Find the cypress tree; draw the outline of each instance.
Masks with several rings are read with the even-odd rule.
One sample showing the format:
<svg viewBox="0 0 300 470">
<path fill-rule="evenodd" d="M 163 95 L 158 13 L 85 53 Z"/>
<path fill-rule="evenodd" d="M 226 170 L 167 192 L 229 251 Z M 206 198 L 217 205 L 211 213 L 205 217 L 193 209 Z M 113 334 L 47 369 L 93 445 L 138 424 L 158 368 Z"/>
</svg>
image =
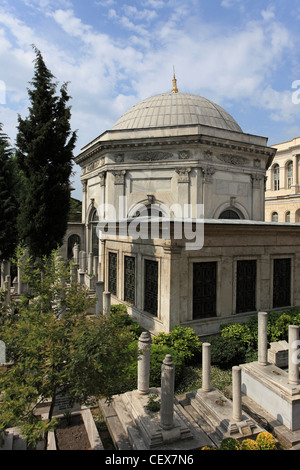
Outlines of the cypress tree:
<svg viewBox="0 0 300 470">
<path fill-rule="evenodd" d="M 30 253 L 36 257 L 48 256 L 53 250 L 62 245 L 64 236 L 67 229 L 68 215 L 70 207 L 70 179 L 72 172 L 72 164 L 73 152 L 77 138 L 76 133 L 71 131 L 70 121 L 71 115 L 71 108 L 67 105 L 70 98 L 67 92 L 67 83 L 61 85 L 59 97 L 56 93 L 57 83 L 53 80 L 55 78 L 47 67 L 39 50 L 34 47 L 36 55 L 33 80 L 29 83 L 33 86 L 28 92 L 30 102 L 29 115 L 24 119 L 18 116 L 17 151 L 17 160 L 24 177 L 24 190 L 18 218 L 19 233 L 22 240 L 28 248 Z"/>
<path fill-rule="evenodd" d="M 14 152 L 10 145 L 7 135 L 2 132 L 3 127 L 0 122 L 0 261 L 9 260 L 13 255 L 18 242 L 17 229 L 17 215 L 18 211 L 17 194 L 17 189 L 18 187 L 16 175 L 16 163 L 14 159 Z"/>
</svg>

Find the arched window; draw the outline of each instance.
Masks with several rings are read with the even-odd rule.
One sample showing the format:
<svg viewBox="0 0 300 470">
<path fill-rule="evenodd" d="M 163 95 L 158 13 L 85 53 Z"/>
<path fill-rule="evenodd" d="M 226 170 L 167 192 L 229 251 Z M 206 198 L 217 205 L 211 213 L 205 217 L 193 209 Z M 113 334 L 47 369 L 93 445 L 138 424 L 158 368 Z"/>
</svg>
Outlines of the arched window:
<svg viewBox="0 0 300 470">
<path fill-rule="evenodd" d="M 143 205 L 134 212 L 133 213 L 132 217 L 147 217 L 160 218 L 165 216 L 164 212 L 161 207 L 157 204 L 146 204 L 148 205 Z"/>
<path fill-rule="evenodd" d="M 273 212 L 272 215 L 272 222 L 278 222 L 278 213 L 277 212 Z"/>
<path fill-rule="evenodd" d="M 285 221 L 288 223 L 290 223 L 290 211 L 288 211 L 285 216 Z"/>
<path fill-rule="evenodd" d="M 224 211 L 220 214 L 219 219 L 240 219 L 240 217 L 237 212 L 231 209 L 229 209 Z"/>
<path fill-rule="evenodd" d="M 91 243 L 91 247 L 90 252 L 92 252 L 94 256 L 98 256 L 99 252 L 98 253 L 99 247 L 99 239 L 97 235 L 97 225 L 99 220 L 98 213 L 96 209 L 95 209 L 91 212 L 90 217 L 90 227 L 91 237 L 90 239 Z"/>
<path fill-rule="evenodd" d="M 287 188 L 290 189 L 291 189 L 293 182 L 293 163 L 290 161 L 287 165 Z"/>
<path fill-rule="evenodd" d="M 280 168 L 278 164 L 276 164 L 273 168 L 273 175 L 274 187 L 274 191 L 279 190 L 280 188 Z"/>
</svg>

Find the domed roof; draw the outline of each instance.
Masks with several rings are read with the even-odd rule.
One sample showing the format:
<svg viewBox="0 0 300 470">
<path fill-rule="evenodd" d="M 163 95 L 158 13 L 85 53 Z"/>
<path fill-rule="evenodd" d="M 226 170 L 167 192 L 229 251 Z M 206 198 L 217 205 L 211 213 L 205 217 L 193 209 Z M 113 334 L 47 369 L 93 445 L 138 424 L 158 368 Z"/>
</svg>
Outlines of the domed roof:
<svg viewBox="0 0 300 470">
<path fill-rule="evenodd" d="M 112 128 L 112 130 L 127 130 L 153 128 L 203 125 L 231 131 L 242 132 L 242 130 L 232 116 L 226 112 L 223 108 L 209 100 L 197 95 L 185 93 L 174 93 L 170 92 L 156 95 L 143 100 L 130 108 L 123 116 L 121 116 Z"/>
</svg>

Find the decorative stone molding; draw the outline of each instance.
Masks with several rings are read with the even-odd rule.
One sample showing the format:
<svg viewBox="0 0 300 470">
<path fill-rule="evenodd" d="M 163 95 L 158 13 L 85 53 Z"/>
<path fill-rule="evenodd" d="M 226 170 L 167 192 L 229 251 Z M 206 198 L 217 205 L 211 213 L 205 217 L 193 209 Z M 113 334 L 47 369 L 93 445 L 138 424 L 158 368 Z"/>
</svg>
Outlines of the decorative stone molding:
<svg viewBox="0 0 300 470">
<path fill-rule="evenodd" d="M 248 160 L 245 158 L 244 157 L 227 154 L 221 154 L 223 155 L 219 155 L 218 158 L 219 160 L 229 164 L 236 165 L 244 165 L 248 163 Z"/>
<path fill-rule="evenodd" d="M 151 151 L 146 151 L 141 153 L 134 155 L 131 156 L 132 159 L 140 161 L 154 161 L 165 160 L 173 157 L 173 155 L 171 152 Z"/>
<path fill-rule="evenodd" d="M 84 194 L 87 190 L 87 180 L 83 180 L 82 183 L 82 190 Z"/>
<path fill-rule="evenodd" d="M 188 150 L 183 150 L 185 151 L 179 151 L 178 155 L 179 157 L 179 159 L 183 159 L 184 160 L 189 159 L 190 153 Z"/>
<path fill-rule="evenodd" d="M 155 200 L 155 196 L 151 194 L 147 195 L 147 200 L 148 204 L 154 204 Z"/>
<path fill-rule="evenodd" d="M 189 181 L 189 174 L 191 170 L 191 168 L 176 168 L 175 170 L 178 175 L 178 183 L 188 183 Z"/>
<path fill-rule="evenodd" d="M 115 182 L 114 180 L 115 185 L 123 185 L 125 181 L 125 178 L 126 170 L 121 170 L 119 171 L 114 171 L 112 172 L 115 177 Z"/>
<path fill-rule="evenodd" d="M 122 153 L 118 153 L 120 154 L 115 155 L 114 159 L 116 163 L 123 163 L 124 161 L 124 154 Z"/>
<path fill-rule="evenodd" d="M 255 159 L 253 163 L 255 168 L 260 168 L 261 166 L 261 160 L 259 159 Z"/>
<path fill-rule="evenodd" d="M 211 161 L 212 159 L 212 155 L 213 155 L 212 151 L 208 150 L 206 150 L 205 152 L 204 150 L 203 156 L 204 154 L 204 159 L 207 160 Z"/>
</svg>

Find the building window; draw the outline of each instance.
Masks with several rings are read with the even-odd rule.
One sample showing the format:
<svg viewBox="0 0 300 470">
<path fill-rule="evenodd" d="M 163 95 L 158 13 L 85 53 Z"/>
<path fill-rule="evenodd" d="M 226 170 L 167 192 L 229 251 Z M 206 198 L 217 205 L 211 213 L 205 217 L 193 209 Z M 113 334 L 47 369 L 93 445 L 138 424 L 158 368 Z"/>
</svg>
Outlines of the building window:
<svg viewBox="0 0 300 470">
<path fill-rule="evenodd" d="M 124 259 L 124 300 L 134 305 L 135 303 L 135 258 L 131 256 L 125 256 Z"/>
<path fill-rule="evenodd" d="M 285 216 L 285 221 L 288 223 L 290 223 L 290 212 L 288 211 Z"/>
<path fill-rule="evenodd" d="M 289 162 L 287 166 L 287 188 L 290 189 L 291 189 L 293 182 L 293 163 L 291 162 Z"/>
<path fill-rule="evenodd" d="M 274 259 L 273 262 L 273 308 L 277 308 L 289 306 L 291 305 L 291 258 L 283 258 L 281 259 Z"/>
<path fill-rule="evenodd" d="M 145 260 L 144 269 L 144 310 L 152 315 L 157 316 L 158 306 L 158 262 L 150 260 Z"/>
<path fill-rule="evenodd" d="M 117 254 L 113 252 L 109 252 L 108 265 L 108 289 L 111 294 L 117 295 Z"/>
<path fill-rule="evenodd" d="M 231 209 L 230 209 L 223 211 L 219 217 L 219 219 L 240 219 L 240 218 L 237 212 Z"/>
<path fill-rule="evenodd" d="M 272 222 L 278 222 L 278 213 L 277 212 L 273 212 L 272 215 Z"/>
<path fill-rule="evenodd" d="M 273 175 L 274 187 L 274 191 L 279 190 L 280 188 L 280 168 L 278 164 L 276 164 L 273 168 Z"/>
<path fill-rule="evenodd" d="M 256 260 L 242 260 L 237 262 L 237 271 L 236 294 L 236 313 L 250 312 L 256 310 Z"/>
<path fill-rule="evenodd" d="M 193 319 L 207 318 L 216 316 L 216 302 L 217 268 L 217 262 L 202 262 L 193 264 Z"/>
</svg>

